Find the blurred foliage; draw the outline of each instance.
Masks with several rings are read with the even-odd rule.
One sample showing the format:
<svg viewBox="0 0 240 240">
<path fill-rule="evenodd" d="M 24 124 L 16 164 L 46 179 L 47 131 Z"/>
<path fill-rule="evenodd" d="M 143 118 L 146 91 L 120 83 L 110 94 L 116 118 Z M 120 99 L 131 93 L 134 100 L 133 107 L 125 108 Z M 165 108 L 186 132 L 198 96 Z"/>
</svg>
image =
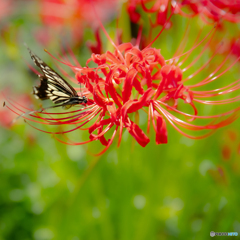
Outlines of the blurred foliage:
<svg viewBox="0 0 240 240">
<path fill-rule="evenodd" d="M 240 235 L 240 217 L 238 213 L 240 198 L 238 190 L 240 178 L 240 146 L 239 119 L 229 126 L 219 130 L 213 135 L 205 139 L 195 141 L 182 136 L 168 125 L 169 144 L 156 146 L 153 134 L 150 144 L 145 148 L 140 147 L 125 131 L 121 145 L 118 149 L 115 142 L 103 156 L 95 157 L 91 154 L 102 150 L 98 141 L 85 146 L 67 146 L 55 141 L 50 135 L 39 132 L 24 123 L 22 119 L 18 119 L 17 123 L 9 128 L 0 127 L 0 240 L 48 240 L 52 239 L 75 240 L 117 239 L 121 240 L 170 239 L 208 239 L 210 231 L 237 231 Z M 49 56 L 42 51 L 42 47 L 33 34 L 42 27 L 39 16 L 35 13 L 37 1 L 17 1 L 13 15 L 2 19 L 0 45 L 1 53 L 0 57 L 1 89 L 9 88 L 13 99 L 17 100 L 17 95 L 30 93 L 36 77 L 28 68 L 26 62 L 31 62 L 23 43 L 25 42 L 47 62 L 51 61 Z M 154 47 L 161 48 L 161 52 L 166 59 L 171 58 L 182 38 L 189 20 L 178 16 L 173 16 L 172 20 L 173 24 L 172 28 L 164 31 L 158 40 L 154 43 Z M 74 51 L 82 66 L 91 54 L 84 43 L 89 40 L 94 41 L 94 29 L 87 28 L 83 30 L 83 39 L 80 46 L 73 46 Z M 189 44 L 188 49 L 192 46 L 198 32 L 203 28 L 203 37 L 213 26 L 204 26 L 197 17 L 190 22 Z M 125 10 L 120 13 L 119 24 L 126 41 L 131 39 L 130 22 Z M 61 51 L 61 35 L 54 35 L 54 29 L 48 47 L 51 52 L 57 53 Z M 223 36 L 229 38 L 239 29 L 239 25 L 226 24 L 227 31 L 217 33 L 217 40 Z M 113 39 L 116 33 L 116 21 L 112 20 L 103 24 Z M 218 113 L 220 108 L 208 106 L 201 109 L 204 114 Z M 239 65 L 232 69 L 228 76 L 239 76 Z M 105 50 L 113 48 L 101 32 Z M 195 71 L 208 57 L 211 52 L 206 52 L 204 59 L 194 65 Z M 146 129 L 146 119 L 140 115 L 141 128 Z M 80 140 L 86 136 L 79 131 L 74 133 Z M 222 153 L 225 146 L 230 152 L 227 157 Z M 156 36 L 161 28 L 154 29 L 152 35 Z M 231 140 L 228 135 L 229 130 L 236 137 Z M 226 84 L 228 78 L 223 77 L 219 79 Z M 222 111 L 227 110 L 228 106 L 221 106 Z M 205 78 L 206 71 L 198 75 Z M 22 4 L 28 5 L 24 12 Z M 33 100 L 38 107 L 40 102 Z M 71 46 L 71 39 L 66 42 Z M 215 83 L 215 89 L 219 84 Z"/>
</svg>

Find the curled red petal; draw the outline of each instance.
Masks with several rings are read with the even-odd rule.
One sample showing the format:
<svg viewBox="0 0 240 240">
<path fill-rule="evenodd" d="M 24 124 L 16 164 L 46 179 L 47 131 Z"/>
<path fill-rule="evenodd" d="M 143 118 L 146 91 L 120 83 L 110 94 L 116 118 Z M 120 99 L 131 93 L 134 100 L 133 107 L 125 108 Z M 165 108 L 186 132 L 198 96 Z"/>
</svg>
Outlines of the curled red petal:
<svg viewBox="0 0 240 240">
<path fill-rule="evenodd" d="M 154 101 L 155 100 L 162 94 L 164 86 L 165 86 L 166 78 L 163 78 L 157 88 L 156 93 L 154 97 Z"/>
<path fill-rule="evenodd" d="M 130 100 L 126 102 L 123 106 L 120 111 L 120 116 L 122 116 L 123 123 L 124 122 L 125 122 L 127 114 L 127 111 L 128 109 L 134 101 L 135 100 Z"/>
<path fill-rule="evenodd" d="M 112 61 L 112 63 L 119 64 L 121 64 L 121 62 L 118 58 L 117 56 L 112 53 L 108 51 L 107 50 L 106 55 L 107 59 Z"/>
<path fill-rule="evenodd" d="M 129 126 L 127 128 L 129 132 L 143 148 L 144 147 L 150 142 L 150 140 L 146 135 L 139 127 L 139 126 L 135 124 L 135 123 L 131 121 Z"/>
<path fill-rule="evenodd" d="M 174 88 L 178 88 L 178 86 L 182 84 L 182 70 L 180 68 L 173 65 L 166 65 L 161 68 L 161 72 L 163 79 L 165 87 L 163 88 L 167 89 Z"/>
<path fill-rule="evenodd" d="M 152 87 L 152 77 L 149 71 L 146 71 L 146 75 L 145 76 L 147 80 L 147 86 L 148 88 Z"/>
<path fill-rule="evenodd" d="M 94 89 L 93 96 L 95 103 L 99 106 L 105 108 L 106 106 L 106 102 L 109 100 L 103 96 L 99 91 L 97 88 L 97 85 Z"/>
<path fill-rule="evenodd" d="M 93 89 L 94 89 L 92 84 L 90 82 L 86 76 L 83 76 L 84 78 L 86 88 L 90 91 L 89 92 L 93 93 Z"/>
<path fill-rule="evenodd" d="M 167 7 L 165 7 L 164 11 L 160 11 L 162 10 L 160 9 L 157 15 L 157 24 L 162 25 L 162 26 L 166 23 L 167 17 Z"/>
<path fill-rule="evenodd" d="M 128 12 L 131 20 L 133 23 L 137 23 L 141 17 L 141 16 L 140 14 L 136 12 L 136 6 L 129 6 L 127 9 Z"/>
<path fill-rule="evenodd" d="M 106 119 L 99 121 L 101 122 L 97 122 L 89 128 L 89 132 L 90 134 L 95 130 L 100 127 L 111 123 L 111 119 L 109 118 L 110 119 Z"/>
<path fill-rule="evenodd" d="M 105 140 L 107 139 L 103 136 L 105 135 L 103 135 L 98 138 L 100 141 L 102 145 L 107 146 L 109 142 L 109 140 Z M 103 125 L 101 127 L 100 125 L 100 129 L 99 127 L 97 131 L 98 135 L 102 133 L 103 129 Z"/>
<path fill-rule="evenodd" d="M 144 94 L 144 90 L 141 84 L 136 77 L 135 79 L 134 77 L 133 84 L 134 88 L 140 93 L 138 94 L 142 94 L 140 95 Z"/>
<path fill-rule="evenodd" d="M 104 150 L 97 154 L 94 155 L 97 156 L 101 155 L 106 152 L 108 148 L 109 148 L 113 141 L 115 136 L 118 129 L 118 126 L 117 126 L 113 133 L 112 137 L 111 138 L 108 142 L 108 144 Z"/>
<path fill-rule="evenodd" d="M 131 113 L 137 111 L 143 107 L 151 98 L 153 95 L 155 91 L 150 88 L 143 94 L 143 96 L 139 98 L 140 99 L 133 102 L 132 103 L 129 108 L 128 107 L 127 113 Z"/>
<path fill-rule="evenodd" d="M 129 70 L 126 77 L 125 82 L 124 80 L 122 95 L 123 103 L 126 103 L 129 99 L 131 95 L 132 90 L 132 86 L 133 80 L 135 77 L 137 73 L 136 69 L 133 68 Z"/>
<path fill-rule="evenodd" d="M 129 50 L 133 48 L 133 45 L 130 43 L 122 43 L 122 44 L 118 46 L 119 51 L 121 52 Z"/>
<path fill-rule="evenodd" d="M 143 59 L 143 55 L 141 51 L 137 48 L 136 47 L 132 47 L 132 48 L 128 50 L 125 56 L 127 57 L 128 54 L 133 55 L 139 58 L 140 61 L 144 60 Z M 135 61 L 137 60 L 136 58 Z"/>
<path fill-rule="evenodd" d="M 102 135 L 99 139 L 102 145 L 107 146 L 109 142 L 109 140 L 105 140 L 107 139 L 103 136 Z"/>
<path fill-rule="evenodd" d="M 119 110 L 115 108 L 117 107 L 115 106 L 114 102 L 109 102 L 111 103 L 107 104 L 107 106 L 106 106 L 111 118 L 111 121 L 117 123 L 118 121 L 118 114 Z"/>
<path fill-rule="evenodd" d="M 117 105 L 117 106 L 121 108 L 122 106 L 121 102 L 119 101 L 121 101 L 121 97 L 117 94 L 116 89 L 115 89 L 113 84 L 112 81 L 110 81 L 108 89 L 108 91 L 114 101 Z"/>
<path fill-rule="evenodd" d="M 156 144 L 164 144 L 168 142 L 167 136 L 167 132 L 166 123 L 162 116 L 158 114 L 159 115 L 155 115 L 156 121 L 157 122 L 156 127 Z"/>
<path fill-rule="evenodd" d="M 92 57 L 88 60 L 86 65 L 88 65 L 88 63 L 92 61 L 97 64 L 100 65 L 105 64 L 106 62 L 106 54 L 98 55 L 100 54 L 94 54 L 94 53 L 90 56 Z"/>
<path fill-rule="evenodd" d="M 114 82 L 113 77 L 115 76 L 119 76 L 120 74 L 120 73 L 116 67 L 108 73 L 106 77 L 106 81 L 105 90 L 108 97 L 108 93 L 110 94 L 114 101 L 118 106 L 119 107 L 123 106 L 122 105 L 120 101 L 122 101 L 121 97 L 117 94 L 115 87 L 114 89 L 113 80 Z"/>
<path fill-rule="evenodd" d="M 90 49 L 92 53 L 99 54 L 103 53 L 102 52 L 102 43 L 99 32 L 99 27 L 95 32 L 95 37 L 97 41 L 95 44 L 90 42 L 87 42 L 87 45 L 89 49 Z"/>
<path fill-rule="evenodd" d="M 168 75 L 172 67 L 171 65 L 166 65 L 161 68 L 161 73 L 164 79 L 165 78 L 168 76 Z"/>
</svg>

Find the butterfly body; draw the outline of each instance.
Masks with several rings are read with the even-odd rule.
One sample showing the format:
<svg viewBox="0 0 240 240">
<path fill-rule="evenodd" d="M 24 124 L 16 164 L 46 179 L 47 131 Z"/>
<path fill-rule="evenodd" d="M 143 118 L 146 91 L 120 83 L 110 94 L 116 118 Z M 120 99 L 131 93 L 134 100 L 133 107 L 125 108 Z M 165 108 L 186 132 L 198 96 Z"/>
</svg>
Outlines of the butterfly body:
<svg viewBox="0 0 240 240">
<path fill-rule="evenodd" d="M 44 99 L 49 99 L 55 104 L 60 104 L 57 106 L 61 106 L 67 109 L 74 105 L 81 104 L 86 104 L 88 100 L 85 96 L 79 96 L 74 88 L 68 83 L 57 73 L 44 62 L 37 56 L 28 48 L 31 57 L 36 66 L 38 66 L 41 70 L 43 74 L 44 75 L 38 75 L 40 80 L 40 85 L 38 86 L 33 87 L 33 93 L 37 99 L 46 100 Z"/>
</svg>

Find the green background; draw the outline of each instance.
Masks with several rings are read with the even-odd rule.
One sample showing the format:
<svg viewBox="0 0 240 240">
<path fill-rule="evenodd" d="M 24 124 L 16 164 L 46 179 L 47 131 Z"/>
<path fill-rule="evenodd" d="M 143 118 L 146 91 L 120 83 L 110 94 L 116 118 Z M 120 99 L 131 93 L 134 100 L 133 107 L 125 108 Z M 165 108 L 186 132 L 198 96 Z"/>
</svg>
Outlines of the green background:
<svg viewBox="0 0 240 240">
<path fill-rule="evenodd" d="M 117 138 L 105 154 L 99 157 L 94 157 L 102 148 L 100 141 L 82 146 L 67 146 L 56 141 L 49 135 L 37 131 L 19 119 L 16 124 L 9 128 L 2 126 L 0 130 L 0 240 L 30 239 L 43 240 L 57 239 L 74 240 L 116 239 L 121 240 L 210 239 L 209 231 L 230 232 L 237 231 L 240 235 L 240 218 L 239 213 L 240 147 L 239 119 L 229 126 L 220 129 L 210 137 L 200 140 L 191 140 L 181 135 L 168 124 L 168 144 L 156 146 L 152 127 L 150 136 L 151 142 L 144 148 L 138 145 L 128 133 L 124 132 L 121 146 L 117 149 Z M 54 65 L 49 56 L 42 51 L 44 47 L 55 54 L 60 50 L 61 36 L 53 35 L 49 46 L 41 46 L 34 37 L 33 32 L 42 24 L 37 14 L 28 14 L 19 6 L 15 6 L 14 14 L 1 20 L 0 57 L 1 89 L 11 88 L 11 98 L 17 100 L 21 94 L 28 94 L 35 83 L 36 76 L 29 71 L 25 61 L 32 63 L 23 44 L 25 41 L 43 59 L 52 66 Z M 171 29 L 165 31 L 155 43 L 153 47 L 160 48 L 165 59 L 170 59 L 182 39 L 188 20 L 179 16 L 173 16 Z M 86 25 L 83 36 L 78 45 L 72 45 L 74 52 L 82 65 L 91 55 L 85 44 L 88 39 L 94 41 L 94 31 Z M 187 45 L 185 51 L 192 47 L 199 31 L 203 27 L 202 39 L 214 26 L 205 26 L 199 18 L 194 18 L 191 22 Z M 239 24 L 226 23 L 224 29 L 216 34 L 212 45 L 219 43 L 223 37 L 228 40 L 237 35 Z M 239 78 L 239 63 L 208 88 L 215 89 Z M 197 106 L 201 115 L 211 115 L 220 113 L 240 105 L 236 103 L 225 106 Z M 118 26 L 123 29 L 123 39 L 128 42 L 131 38 L 130 23 L 124 4 Z M 196 83 L 211 73 L 224 58 L 220 56 L 197 76 Z M 208 49 L 201 58 L 185 76 L 198 69 L 211 55 L 213 49 Z M 116 20 L 112 18 L 104 24 L 113 39 L 116 31 Z M 113 50 L 112 46 L 101 32 L 104 50 Z M 78 141 L 87 138 L 87 133 L 79 131 L 73 134 Z M 146 132 L 146 116 L 140 115 L 140 127 Z M 203 46 L 193 52 L 186 65 L 200 53 Z M 31 3 L 28 10 L 34 11 L 38 5 Z M 143 32 L 146 36 L 149 32 L 149 27 L 146 23 Z M 1 108 L 1 118 L 10 112 Z M 224 149 L 230 153 L 228 159 L 222 153 Z M 154 37 L 162 28 L 158 27 L 153 32 Z M 32 98 L 35 108 L 40 103 Z M 182 109 L 187 111 L 191 109 L 182 104 Z M 63 40 L 71 45 L 71 38 Z M 237 95 L 223 96 L 221 99 Z M 1 96 L 1 104 L 5 100 Z M 65 30 L 71 33 L 71 28 Z"/>
</svg>

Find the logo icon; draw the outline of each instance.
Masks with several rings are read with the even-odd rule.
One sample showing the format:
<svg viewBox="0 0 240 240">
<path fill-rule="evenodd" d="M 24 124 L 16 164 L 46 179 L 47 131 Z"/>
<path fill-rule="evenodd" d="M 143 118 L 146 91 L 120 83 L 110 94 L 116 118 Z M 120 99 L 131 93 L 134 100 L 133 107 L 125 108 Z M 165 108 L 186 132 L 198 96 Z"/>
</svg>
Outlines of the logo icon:
<svg viewBox="0 0 240 240">
<path fill-rule="evenodd" d="M 215 232 L 213 231 L 211 231 L 210 234 L 211 237 L 214 237 L 215 236 Z"/>
</svg>

